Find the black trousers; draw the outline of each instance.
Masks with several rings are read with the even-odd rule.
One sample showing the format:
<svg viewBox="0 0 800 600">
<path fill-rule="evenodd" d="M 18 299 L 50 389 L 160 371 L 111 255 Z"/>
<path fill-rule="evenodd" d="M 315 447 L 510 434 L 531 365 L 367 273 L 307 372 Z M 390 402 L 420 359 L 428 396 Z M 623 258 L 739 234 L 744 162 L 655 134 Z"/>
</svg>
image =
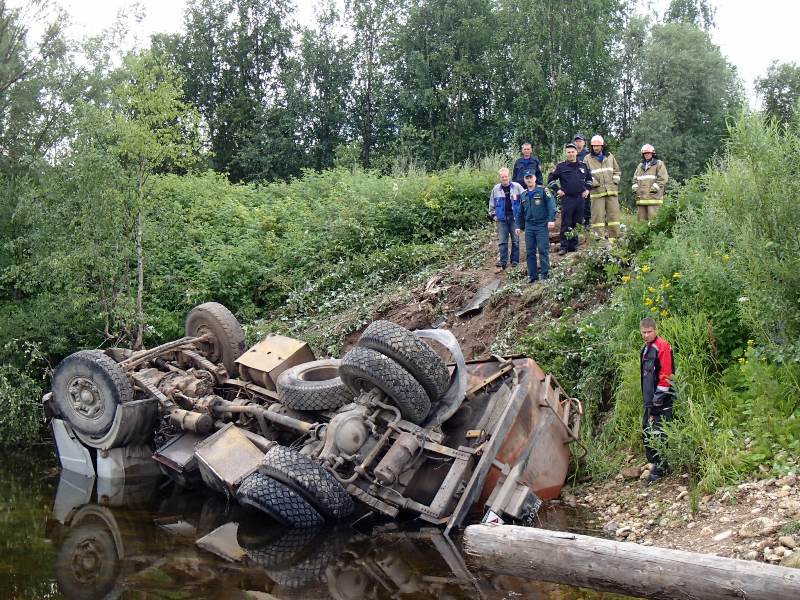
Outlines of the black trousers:
<svg viewBox="0 0 800 600">
<path fill-rule="evenodd" d="M 587 227 L 591 227 L 591 200 L 590 196 L 586 196 L 588 197 L 584 199 L 584 212 L 583 216 L 584 220 L 584 225 Z"/>
<path fill-rule="evenodd" d="M 672 402 L 666 402 L 660 407 L 651 406 L 645 408 L 642 421 L 642 434 L 646 457 L 648 462 L 655 465 L 654 469 L 657 474 L 662 475 L 667 472 L 668 466 L 663 458 L 653 446 L 655 440 L 662 440 L 664 433 L 663 428 L 664 424 L 672 419 L 673 409 Z"/>
<path fill-rule="evenodd" d="M 569 251 L 573 251 L 577 250 L 578 244 L 578 234 L 573 229 L 581 223 L 583 217 L 584 201 L 580 196 L 570 196 L 564 195 L 561 200 L 560 248 Z"/>
</svg>

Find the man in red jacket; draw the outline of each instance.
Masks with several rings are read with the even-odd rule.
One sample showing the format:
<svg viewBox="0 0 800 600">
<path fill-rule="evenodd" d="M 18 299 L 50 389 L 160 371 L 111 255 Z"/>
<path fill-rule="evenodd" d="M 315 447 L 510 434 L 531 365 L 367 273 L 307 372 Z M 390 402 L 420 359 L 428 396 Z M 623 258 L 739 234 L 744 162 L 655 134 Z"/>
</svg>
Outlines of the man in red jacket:
<svg viewBox="0 0 800 600">
<path fill-rule="evenodd" d="M 672 349 L 669 343 L 658 335 L 655 319 L 647 317 L 640 321 L 640 332 L 644 341 L 644 345 L 640 354 L 641 382 L 644 405 L 644 412 L 642 424 L 643 441 L 648 462 L 654 464 L 649 477 L 650 482 L 658 481 L 668 470 L 667 464 L 652 445 L 654 439 L 660 439 L 663 434 L 663 424 L 671 419 L 675 395 L 672 383 L 672 377 L 674 373 L 674 365 Z"/>
</svg>

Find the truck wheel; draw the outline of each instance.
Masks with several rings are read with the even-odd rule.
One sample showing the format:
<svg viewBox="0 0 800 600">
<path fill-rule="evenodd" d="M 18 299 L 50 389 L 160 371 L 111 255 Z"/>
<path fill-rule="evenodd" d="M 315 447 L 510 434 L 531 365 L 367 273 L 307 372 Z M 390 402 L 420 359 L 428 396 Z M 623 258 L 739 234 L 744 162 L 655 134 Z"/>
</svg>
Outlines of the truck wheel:
<svg viewBox="0 0 800 600">
<path fill-rule="evenodd" d="M 424 388 L 432 402 L 436 401 L 447 391 L 450 381 L 450 376 L 446 365 L 439 355 L 426 343 L 407 329 L 390 321 L 378 320 L 369 325 L 359 339 L 358 345 L 374 350 L 392 359 L 399 364 L 415 378 Z"/>
<path fill-rule="evenodd" d="M 339 377 L 338 370 L 340 363 L 339 359 L 326 359 L 304 363 L 287 369 L 280 374 L 276 382 L 277 391 L 280 402 L 289 408 L 302 411 L 312 411 L 337 409 L 352 400 L 353 395 Z"/>
<path fill-rule="evenodd" d="M 64 596 L 70 598 L 103 599 L 114 589 L 119 572 L 118 554 L 112 535 L 103 525 L 95 522 L 86 522 L 73 527 L 62 544 L 55 562 L 55 573 L 59 589 Z"/>
<path fill-rule="evenodd" d="M 186 335 L 192 337 L 210 334 L 211 338 L 204 346 L 208 358 L 213 362 L 222 362 L 229 376 L 236 377 L 238 370 L 235 360 L 241 356 L 245 349 L 245 339 L 243 329 L 234 315 L 222 304 L 215 302 L 207 302 L 197 306 L 190 311 L 186 319 L 185 326 Z"/>
<path fill-rule="evenodd" d="M 237 541 L 245 550 L 249 560 L 254 564 L 265 569 L 279 569 L 291 564 L 311 552 L 319 543 L 318 537 L 320 533 L 320 529 L 304 529 L 278 530 L 276 537 L 276 528 L 271 526 L 272 539 L 258 545 L 251 544 L 247 546 L 242 543 L 239 532 L 237 532 Z"/>
<path fill-rule="evenodd" d="M 257 509 L 267 514 L 284 526 L 296 528 L 309 528 L 321 526 L 324 522 L 322 516 L 307 502 L 298 494 L 287 486 L 261 473 L 256 472 L 247 477 L 239 488 L 236 494 L 237 499 L 242 505 Z"/>
<path fill-rule="evenodd" d="M 340 520 L 350 515 L 354 509 L 353 501 L 341 483 L 326 469 L 309 457 L 287 447 L 275 445 L 265 455 L 259 471 L 287 485 L 299 494 L 327 519 Z"/>
<path fill-rule="evenodd" d="M 399 410 L 403 418 L 416 424 L 422 423 L 431 409 L 431 401 L 421 384 L 399 364 L 390 358 L 372 349 L 357 346 L 346 352 L 339 369 L 341 379 L 355 395 L 374 388 L 380 389 Z"/>
<path fill-rule="evenodd" d="M 112 359 L 99 350 L 88 350 L 74 353 L 65 358 L 55 369 L 52 381 L 52 389 L 55 402 L 61 414 L 77 431 L 89 435 L 99 435 L 108 431 L 113 423 L 118 404 L 133 401 L 133 389 L 126 375 L 120 366 Z"/>
</svg>

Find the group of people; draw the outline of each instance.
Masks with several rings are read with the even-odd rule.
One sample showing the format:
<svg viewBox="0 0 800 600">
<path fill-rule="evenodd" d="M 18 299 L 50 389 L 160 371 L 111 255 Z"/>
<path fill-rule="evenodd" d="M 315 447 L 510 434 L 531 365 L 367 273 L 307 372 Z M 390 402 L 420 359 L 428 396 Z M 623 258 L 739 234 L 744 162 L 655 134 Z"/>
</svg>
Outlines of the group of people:
<svg viewBox="0 0 800 600">
<path fill-rule="evenodd" d="M 561 215 L 559 256 L 576 251 L 578 246 L 577 226 L 583 224 L 598 236 L 604 235 L 612 244 L 620 235 L 619 185 L 622 173 L 616 158 L 608 151 L 603 136 L 592 136 L 589 150 L 583 135 L 578 134 L 565 147 L 565 159 L 549 173 L 545 187 L 539 158 L 533 155 L 531 143 L 521 145 L 522 157 L 516 160 L 512 171 L 506 168 L 499 169 L 499 183 L 494 186 L 489 196 L 489 215 L 496 223 L 499 242 L 499 255 L 496 267 L 498 273 L 517 266 L 520 260 L 519 237 L 524 230 L 525 236 L 527 272 L 530 284 L 549 277 L 549 231 L 554 229 L 557 209 L 552 193 L 559 198 Z M 632 186 L 636 199 L 639 221 L 648 221 L 654 218 L 662 203 L 668 175 L 664 162 L 656 157 L 653 145 L 645 144 L 641 149 L 642 159 L 633 175 Z"/>
<path fill-rule="evenodd" d="M 494 186 L 489 197 L 489 216 L 496 222 L 499 241 L 499 256 L 496 266 L 498 274 L 510 266 L 517 267 L 520 258 L 519 237 L 524 230 L 528 279 L 530 283 L 549 278 L 549 232 L 555 228 L 557 207 L 551 191 L 559 198 L 561 214 L 560 241 L 560 255 L 577 250 L 578 238 L 575 228 L 582 223 L 598 236 L 603 232 L 611 242 L 620 236 L 620 207 L 618 198 L 621 170 L 615 157 L 608 151 L 603 136 L 595 135 L 590 140 L 590 150 L 585 149 L 585 138 L 579 134 L 565 146 L 565 159 L 549 173 L 545 187 L 538 157 L 533 155 L 531 143 L 524 143 L 521 148 L 522 157 L 515 162 L 513 172 L 506 168 L 499 170 L 499 183 Z M 675 396 L 673 386 L 674 361 L 671 345 L 658 334 L 655 320 L 648 317 L 640 321 L 640 333 L 644 342 L 640 355 L 641 384 L 644 407 L 642 433 L 647 460 L 652 466 L 647 479 L 651 482 L 659 480 L 668 472 L 668 466 L 659 452 L 659 439 L 663 434 L 663 425 L 671 419 Z M 633 176 L 632 189 L 635 194 L 639 221 L 648 221 L 654 218 L 662 203 L 668 176 L 665 164 L 656 157 L 653 145 L 645 144 L 641 149 L 642 159 Z"/>
</svg>

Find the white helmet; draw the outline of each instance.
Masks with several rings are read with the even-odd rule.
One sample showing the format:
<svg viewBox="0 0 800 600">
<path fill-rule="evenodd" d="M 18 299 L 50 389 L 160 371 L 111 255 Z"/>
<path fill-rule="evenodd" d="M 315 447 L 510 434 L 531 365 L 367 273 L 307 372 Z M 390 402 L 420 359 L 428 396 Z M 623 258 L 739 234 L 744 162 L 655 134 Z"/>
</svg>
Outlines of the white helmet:
<svg viewBox="0 0 800 600">
<path fill-rule="evenodd" d="M 655 153 L 655 148 L 650 144 L 644 144 L 641 149 L 641 154 L 648 153 Z"/>
<path fill-rule="evenodd" d="M 602 146 L 605 145 L 604 138 L 600 135 L 595 135 L 591 138 L 590 145 L 593 146 L 598 145 Z"/>
</svg>

